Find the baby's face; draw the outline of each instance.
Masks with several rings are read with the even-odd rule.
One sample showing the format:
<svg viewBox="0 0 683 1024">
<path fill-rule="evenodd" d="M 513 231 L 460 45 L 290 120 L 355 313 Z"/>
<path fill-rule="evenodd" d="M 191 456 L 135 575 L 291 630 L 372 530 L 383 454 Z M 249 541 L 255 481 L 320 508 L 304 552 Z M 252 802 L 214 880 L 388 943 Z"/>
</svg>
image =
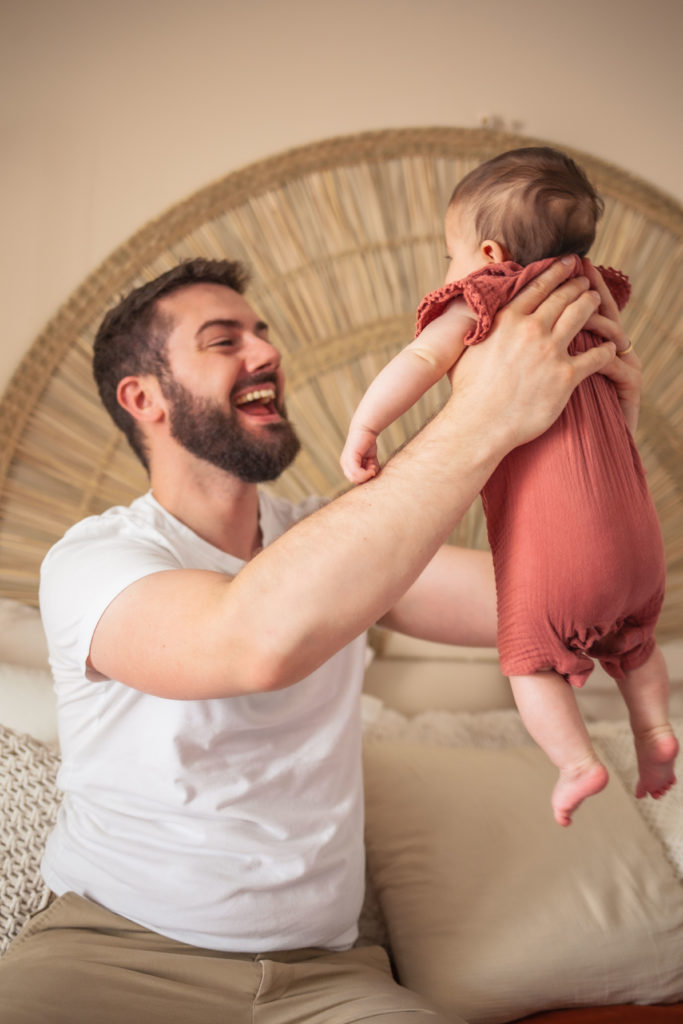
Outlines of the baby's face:
<svg viewBox="0 0 683 1024">
<path fill-rule="evenodd" d="M 447 254 L 449 262 L 445 280 L 445 284 L 455 281 L 460 281 L 471 273 L 483 267 L 490 261 L 485 255 L 475 232 L 472 219 L 463 208 L 454 203 L 447 211 L 445 219 L 445 235 Z"/>
</svg>

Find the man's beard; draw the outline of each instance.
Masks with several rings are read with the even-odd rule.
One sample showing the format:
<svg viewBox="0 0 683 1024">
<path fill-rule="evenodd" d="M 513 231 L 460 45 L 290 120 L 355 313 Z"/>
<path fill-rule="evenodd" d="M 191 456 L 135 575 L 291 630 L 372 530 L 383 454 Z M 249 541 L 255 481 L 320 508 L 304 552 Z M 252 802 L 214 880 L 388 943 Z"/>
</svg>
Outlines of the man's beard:
<svg viewBox="0 0 683 1024">
<path fill-rule="evenodd" d="M 228 412 L 210 399 L 197 397 L 169 374 L 162 382 L 163 394 L 171 401 L 170 420 L 171 434 L 185 449 L 202 459 L 247 483 L 258 483 L 274 480 L 292 463 L 300 448 L 300 442 L 292 426 L 286 418 L 283 405 L 278 410 L 283 418 L 280 422 L 261 425 L 260 436 L 251 433 L 242 426 L 233 412 Z"/>
</svg>

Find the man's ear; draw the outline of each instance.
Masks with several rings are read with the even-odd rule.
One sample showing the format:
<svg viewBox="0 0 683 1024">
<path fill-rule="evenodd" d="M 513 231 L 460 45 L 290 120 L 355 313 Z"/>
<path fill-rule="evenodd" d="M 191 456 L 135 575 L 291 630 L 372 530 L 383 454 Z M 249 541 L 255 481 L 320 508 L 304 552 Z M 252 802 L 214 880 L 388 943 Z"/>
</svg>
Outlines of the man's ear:
<svg viewBox="0 0 683 1024">
<path fill-rule="evenodd" d="M 151 375 L 131 376 L 122 378 L 117 387 L 117 399 L 120 405 L 136 420 L 140 422 L 157 422 L 162 419 L 165 414 L 165 406 L 157 378 Z"/>
<path fill-rule="evenodd" d="M 491 239 L 487 239 L 480 243 L 480 249 L 483 256 L 488 263 L 499 263 L 511 260 L 511 255 L 507 249 L 500 243 Z"/>
</svg>

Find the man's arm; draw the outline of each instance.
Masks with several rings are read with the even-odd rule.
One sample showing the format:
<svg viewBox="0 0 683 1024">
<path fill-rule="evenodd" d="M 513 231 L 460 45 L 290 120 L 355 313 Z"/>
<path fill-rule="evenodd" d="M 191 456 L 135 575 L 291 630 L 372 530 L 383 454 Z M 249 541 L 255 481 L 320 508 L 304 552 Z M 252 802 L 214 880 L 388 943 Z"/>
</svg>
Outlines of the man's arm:
<svg viewBox="0 0 683 1024">
<path fill-rule="evenodd" d="M 642 380 L 641 361 L 632 349 L 627 354 L 610 362 L 601 372 L 615 384 L 624 417 L 631 433 L 635 434 L 639 415 Z M 606 339 L 614 342 L 618 353 L 629 348 L 629 340 L 624 330 L 616 303 L 599 271 L 598 271 L 587 258 L 582 261 L 585 274 L 589 280 L 593 289 L 599 293 L 601 301 L 598 310 L 587 322 L 586 327 Z"/>
<path fill-rule="evenodd" d="M 415 582 L 378 624 L 390 629 L 427 640 L 457 645 L 495 647 L 497 642 L 497 614 L 495 581 L 491 553 L 487 551 L 443 545 Z"/>
<path fill-rule="evenodd" d="M 585 278 L 566 279 L 570 268 L 559 261 L 523 290 L 499 315 L 487 343 L 468 350 L 459 362 L 452 396 L 435 418 L 386 465 L 380 476 L 351 491 L 298 524 L 249 562 L 233 581 L 214 573 L 181 570 L 154 574 L 134 583 L 110 603 L 94 632 L 90 661 L 97 671 L 140 689 L 172 698 L 210 698 L 282 688 L 299 681 L 392 608 L 422 574 L 505 453 L 543 432 L 560 412 L 574 387 L 590 373 L 602 370 L 615 355 L 611 343 L 570 358 L 567 353 L 569 342 L 599 305 Z"/>
</svg>

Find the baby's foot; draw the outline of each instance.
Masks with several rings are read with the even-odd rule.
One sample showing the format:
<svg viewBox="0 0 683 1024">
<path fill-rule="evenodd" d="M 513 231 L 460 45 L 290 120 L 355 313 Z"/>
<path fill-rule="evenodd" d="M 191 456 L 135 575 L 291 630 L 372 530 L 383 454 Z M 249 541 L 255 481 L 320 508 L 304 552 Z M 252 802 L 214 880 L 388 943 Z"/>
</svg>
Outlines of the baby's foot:
<svg viewBox="0 0 683 1024">
<path fill-rule="evenodd" d="M 601 791 L 606 785 L 608 781 L 608 773 L 606 768 L 595 756 L 591 755 L 577 764 L 562 768 L 552 796 L 552 805 L 555 819 L 561 826 L 567 826 L 571 824 L 573 813 L 584 799 Z"/>
<path fill-rule="evenodd" d="M 674 764 L 679 748 L 678 742 L 671 728 L 668 724 L 635 736 L 635 740 L 639 771 L 639 778 L 636 788 L 636 797 L 641 798 L 649 794 L 656 799 L 662 796 L 675 782 Z"/>
</svg>

